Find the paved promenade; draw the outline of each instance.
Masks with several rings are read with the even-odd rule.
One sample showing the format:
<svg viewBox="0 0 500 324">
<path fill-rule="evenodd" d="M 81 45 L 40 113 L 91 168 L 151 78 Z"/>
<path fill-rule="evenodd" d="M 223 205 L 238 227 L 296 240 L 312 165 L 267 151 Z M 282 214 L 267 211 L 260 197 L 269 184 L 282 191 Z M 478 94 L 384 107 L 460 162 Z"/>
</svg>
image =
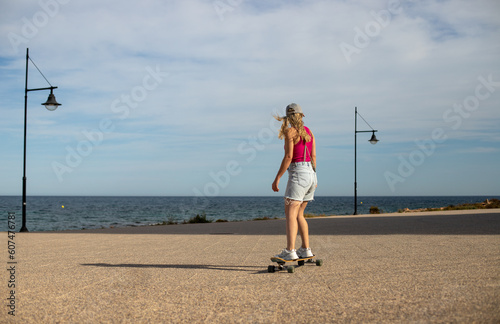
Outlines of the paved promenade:
<svg viewBox="0 0 500 324">
<path fill-rule="evenodd" d="M 312 251 L 325 261 L 323 267 L 307 264 L 290 274 L 286 272 L 268 273 L 269 257 L 279 252 L 285 245 L 285 221 L 279 220 L 122 228 L 67 232 L 15 233 L 15 317 L 9 315 L 9 271 L 2 271 L 0 278 L 0 323 L 231 323 L 272 323 L 284 321 L 294 323 L 376 323 L 500 323 L 500 210 L 494 210 L 401 214 L 383 214 L 379 216 L 334 217 L 309 219 Z M 1 232 L 0 242 L 3 267 L 8 268 L 7 232 Z"/>
</svg>

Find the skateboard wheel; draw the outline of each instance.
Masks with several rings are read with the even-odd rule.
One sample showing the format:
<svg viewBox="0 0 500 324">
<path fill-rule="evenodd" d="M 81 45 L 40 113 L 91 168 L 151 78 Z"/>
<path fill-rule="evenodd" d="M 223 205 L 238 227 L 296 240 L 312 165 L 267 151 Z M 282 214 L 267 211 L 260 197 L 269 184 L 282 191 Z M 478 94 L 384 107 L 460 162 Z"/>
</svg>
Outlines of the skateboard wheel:
<svg viewBox="0 0 500 324">
<path fill-rule="evenodd" d="M 275 271 L 275 267 L 273 265 L 269 265 L 268 268 L 268 272 L 270 273 L 274 273 Z"/>
<path fill-rule="evenodd" d="M 295 267 L 293 266 L 289 266 L 287 269 L 288 273 L 294 273 L 295 271 Z"/>
<path fill-rule="evenodd" d="M 316 259 L 316 265 L 318 266 L 322 266 L 323 264 L 323 260 L 322 259 L 318 259 L 317 261 Z"/>
<path fill-rule="evenodd" d="M 304 264 L 304 260 L 300 260 L 302 261 L 298 261 L 298 265 L 301 266 L 305 265 Z"/>
</svg>

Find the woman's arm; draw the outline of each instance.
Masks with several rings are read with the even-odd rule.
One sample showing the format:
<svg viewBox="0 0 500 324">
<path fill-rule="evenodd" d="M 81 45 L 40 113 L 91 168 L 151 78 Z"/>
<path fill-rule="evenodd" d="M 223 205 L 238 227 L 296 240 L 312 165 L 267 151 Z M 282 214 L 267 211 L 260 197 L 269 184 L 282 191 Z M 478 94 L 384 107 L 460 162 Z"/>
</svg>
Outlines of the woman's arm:
<svg viewBox="0 0 500 324">
<path fill-rule="evenodd" d="M 314 136 L 311 130 L 312 144 L 311 158 L 310 156 L 313 165 L 316 170 L 316 145 Z"/>
<path fill-rule="evenodd" d="M 279 188 L 278 189 L 280 179 L 284 174 L 288 168 L 292 160 L 293 156 L 294 143 L 293 138 L 293 129 L 288 129 L 285 133 L 285 152 L 280 168 L 272 185 L 272 187 L 273 191 L 278 192 Z"/>
</svg>

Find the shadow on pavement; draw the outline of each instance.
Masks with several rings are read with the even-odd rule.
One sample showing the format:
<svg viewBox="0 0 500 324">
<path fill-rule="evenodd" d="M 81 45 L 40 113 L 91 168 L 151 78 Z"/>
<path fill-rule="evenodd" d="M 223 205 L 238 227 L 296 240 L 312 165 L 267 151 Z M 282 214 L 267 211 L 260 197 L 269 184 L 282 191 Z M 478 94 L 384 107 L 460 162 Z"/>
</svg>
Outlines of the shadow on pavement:
<svg viewBox="0 0 500 324">
<path fill-rule="evenodd" d="M 110 268 L 148 268 L 171 269 L 197 269 L 212 270 L 235 271 L 246 272 L 263 273 L 267 273 L 263 266 L 238 266 L 216 265 L 194 264 L 120 264 L 98 263 L 88 263 L 86 264 L 80 264 L 83 266 L 88 266 Z M 261 271 L 255 271 L 258 269 L 264 269 Z"/>
</svg>

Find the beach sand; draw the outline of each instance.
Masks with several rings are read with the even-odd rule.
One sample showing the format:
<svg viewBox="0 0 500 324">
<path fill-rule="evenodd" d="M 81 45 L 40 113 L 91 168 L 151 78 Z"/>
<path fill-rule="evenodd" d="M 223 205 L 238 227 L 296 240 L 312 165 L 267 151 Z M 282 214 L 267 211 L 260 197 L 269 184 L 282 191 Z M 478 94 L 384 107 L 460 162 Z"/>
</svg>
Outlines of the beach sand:
<svg viewBox="0 0 500 324">
<path fill-rule="evenodd" d="M 325 262 L 321 268 L 309 263 L 293 272 L 268 273 L 269 258 L 285 246 L 285 220 L 139 227 L 63 232 L 15 233 L 15 317 L 8 314 L 10 272 L 3 270 L 0 279 L 1 294 L 0 323 L 153 323 L 170 322 L 265 323 L 285 321 L 295 323 L 320 322 L 479 322 L 493 323 L 500 321 L 500 209 L 406 214 L 391 214 L 317 218 L 309 220 L 313 252 Z M 8 269 L 7 232 L 0 232 L 0 246 L 4 247 L 2 263 Z"/>
</svg>

